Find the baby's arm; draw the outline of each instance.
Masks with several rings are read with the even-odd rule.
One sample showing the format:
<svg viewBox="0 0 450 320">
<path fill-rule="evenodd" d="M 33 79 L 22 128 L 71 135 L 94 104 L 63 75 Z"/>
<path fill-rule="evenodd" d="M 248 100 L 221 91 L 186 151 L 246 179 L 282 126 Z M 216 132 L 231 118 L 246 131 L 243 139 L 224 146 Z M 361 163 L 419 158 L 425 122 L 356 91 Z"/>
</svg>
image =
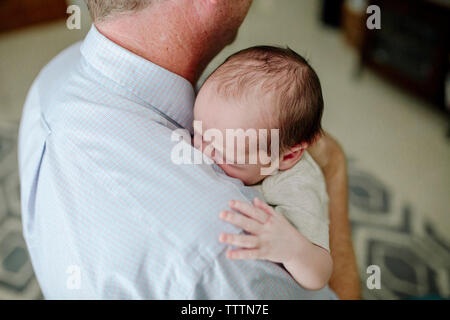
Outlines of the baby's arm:
<svg viewBox="0 0 450 320">
<path fill-rule="evenodd" d="M 259 199 L 255 199 L 253 205 L 239 201 L 230 201 L 230 208 L 242 214 L 226 211 L 221 211 L 220 218 L 246 231 L 251 234 L 221 234 L 219 240 L 224 243 L 230 244 L 241 248 L 227 251 L 227 257 L 233 259 L 264 259 L 283 264 L 297 282 L 306 289 L 317 290 L 323 287 L 328 283 L 332 270 L 332 262 L 330 254 L 324 249 L 313 244 L 298 231 L 282 214 L 278 213 L 271 207 Z"/>
<path fill-rule="evenodd" d="M 305 288 L 311 290 L 317 290 L 322 288 L 327 284 L 330 279 L 333 267 L 332 260 L 330 253 L 323 248 L 312 243 L 298 232 L 299 240 L 294 242 L 298 244 L 293 246 L 293 253 L 291 259 L 283 263 L 283 264 L 287 270 L 298 283 Z"/>
</svg>

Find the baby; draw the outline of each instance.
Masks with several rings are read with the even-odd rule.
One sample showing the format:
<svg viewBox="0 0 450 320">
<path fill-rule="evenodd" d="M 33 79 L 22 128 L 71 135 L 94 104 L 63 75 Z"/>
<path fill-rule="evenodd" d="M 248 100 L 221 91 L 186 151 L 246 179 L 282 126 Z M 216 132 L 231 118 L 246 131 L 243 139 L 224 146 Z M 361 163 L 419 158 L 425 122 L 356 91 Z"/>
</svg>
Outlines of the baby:
<svg viewBox="0 0 450 320">
<path fill-rule="evenodd" d="M 323 101 L 320 82 L 315 72 L 306 60 L 292 50 L 265 46 L 246 49 L 234 54 L 209 76 L 199 91 L 194 110 L 194 119 L 201 122 L 203 132 L 209 129 L 219 130 L 226 137 L 226 130 L 235 129 L 265 131 L 269 133 L 271 129 L 279 129 L 279 150 L 273 151 L 266 147 L 274 143 L 272 135 L 265 141 L 258 135 L 258 148 L 251 148 L 249 135 L 244 137 L 245 141 L 241 146 L 213 139 L 206 139 L 194 131 L 194 145 L 203 151 L 209 150 L 208 154 L 229 176 L 239 179 L 246 185 L 254 186 L 271 206 L 258 199 L 251 204 L 238 201 L 230 201 L 230 208 L 242 214 L 229 211 L 221 211 L 221 218 L 243 229 L 246 233 L 237 235 L 221 234 L 219 241 L 242 248 L 228 251 L 227 256 L 233 259 L 264 259 L 283 264 L 286 269 L 301 286 L 311 290 L 320 289 L 328 283 L 332 269 L 332 260 L 329 252 L 328 225 L 328 200 L 325 183 L 320 169 L 305 149 L 322 134 L 321 119 L 323 111 Z M 278 168 L 267 174 L 270 164 L 261 161 L 261 153 L 274 159 L 275 152 L 278 157 Z M 257 152 L 256 161 L 242 163 L 236 160 L 240 153 L 245 159 L 249 159 Z"/>
</svg>

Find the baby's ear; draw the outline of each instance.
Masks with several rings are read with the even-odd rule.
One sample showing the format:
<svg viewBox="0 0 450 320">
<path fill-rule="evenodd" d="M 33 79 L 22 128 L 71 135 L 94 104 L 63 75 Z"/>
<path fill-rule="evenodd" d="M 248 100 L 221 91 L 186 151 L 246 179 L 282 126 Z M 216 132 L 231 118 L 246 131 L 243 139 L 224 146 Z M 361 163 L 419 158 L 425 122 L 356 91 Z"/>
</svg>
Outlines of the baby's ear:
<svg viewBox="0 0 450 320">
<path fill-rule="evenodd" d="M 282 171 L 287 170 L 291 168 L 300 160 L 302 155 L 304 151 L 308 146 L 308 143 L 302 143 L 293 146 L 283 153 L 280 158 L 279 169 L 280 170 Z"/>
</svg>

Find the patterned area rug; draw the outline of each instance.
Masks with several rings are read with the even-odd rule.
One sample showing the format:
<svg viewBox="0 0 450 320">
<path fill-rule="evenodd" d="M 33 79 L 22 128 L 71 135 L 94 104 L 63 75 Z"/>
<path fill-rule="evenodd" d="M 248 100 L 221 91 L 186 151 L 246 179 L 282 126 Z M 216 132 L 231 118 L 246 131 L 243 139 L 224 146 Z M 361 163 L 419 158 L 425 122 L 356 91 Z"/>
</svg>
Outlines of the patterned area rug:
<svg viewBox="0 0 450 320">
<path fill-rule="evenodd" d="M 450 245 L 444 241 L 442 236 L 436 233 L 434 226 L 420 218 L 411 205 L 399 202 L 395 196 L 395 192 L 368 172 L 358 167 L 358 161 L 349 160 L 350 194 L 350 214 L 353 230 L 353 238 L 359 267 L 364 299 L 397 299 L 431 297 L 450 297 Z M 20 216 L 19 187 L 17 164 L 17 125 L 0 124 L 0 299 L 41 299 L 42 295 L 34 275 L 23 238 Z M 381 271 L 380 275 L 381 289 L 368 289 L 366 283 L 371 274 L 367 272 L 367 267 L 377 265 Z"/>
<path fill-rule="evenodd" d="M 358 168 L 356 161 L 349 160 L 350 209 L 350 217 L 352 225 L 353 241 L 358 263 L 364 299 L 450 298 L 450 244 L 444 240 L 442 236 L 437 233 L 433 225 L 416 212 L 410 204 L 400 202 L 395 196 L 395 192 L 369 173 Z M 366 283 L 371 274 L 367 269 L 371 265 L 379 266 L 381 273 L 381 289 L 369 289 Z"/>
<path fill-rule="evenodd" d="M 0 299 L 38 299 L 42 297 L 39 287 L 34 275 L 22 234 L 22 229 L 20 213 L 19 186 L 19 181 L 17 163 L 17 134 L 18 126 L 0 123 Z"/>
</svg>

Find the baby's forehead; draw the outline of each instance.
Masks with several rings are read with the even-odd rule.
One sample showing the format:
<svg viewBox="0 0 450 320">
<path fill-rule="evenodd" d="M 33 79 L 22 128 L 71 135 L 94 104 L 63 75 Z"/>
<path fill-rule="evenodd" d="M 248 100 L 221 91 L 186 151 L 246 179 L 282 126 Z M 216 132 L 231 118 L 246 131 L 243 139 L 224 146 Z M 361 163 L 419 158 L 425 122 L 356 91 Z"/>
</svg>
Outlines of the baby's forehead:
<svg viewBox="0 0 450 320">
<path fill-rule="evenodd" d="M 270 128 L 276 121 L 276 113 L 273 112 L 272 99 L 266 96 L 258 95 L 253 92 L 249 92 L 249 94 L 236 96 L 231 95 L 227 96 L 222 92 L 217 91 L 217 88 L 213 85 L 209 84 L 203 86 L 200 90 L 196 104 L 195 113 L 196 119 L 204 121 L 207 126 L 213 125 L 219 128 L 241 128 L 245 129 L 254 128 Z"/>
</svg>

